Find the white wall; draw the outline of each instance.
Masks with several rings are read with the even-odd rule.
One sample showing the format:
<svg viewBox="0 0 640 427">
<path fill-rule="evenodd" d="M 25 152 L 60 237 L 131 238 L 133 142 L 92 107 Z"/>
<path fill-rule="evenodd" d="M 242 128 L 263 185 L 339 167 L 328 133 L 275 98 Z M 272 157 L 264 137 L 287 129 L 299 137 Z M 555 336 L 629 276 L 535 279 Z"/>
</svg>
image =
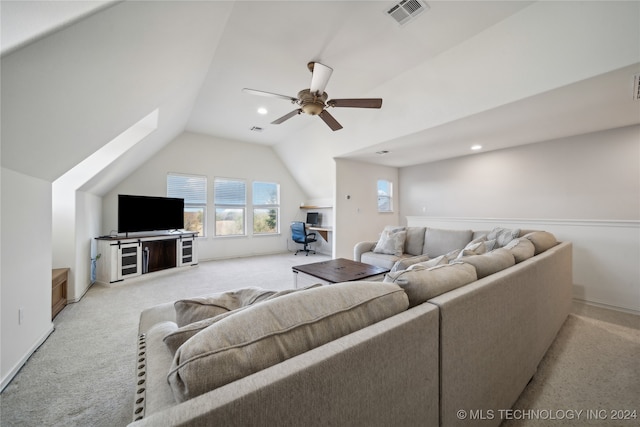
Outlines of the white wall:
<svg viewBox="0 0 640 427">
<path fill-rule="evenodd" d="M 16 172 L 6 168 L 1 169 L 1 192 L 2 196 L 1 219 L 1 275 L 0 298 L 1 305 L 0 368 L 1 388 L 4 388 L 30 356 L 54 329 L 51 320 L 51 252 L 52 248 L 51 209 L 51 183 Z M 22 321 L 18 322 L 20 308 L 23 314 Z"/>
<path fill-rule="evenodd" d="M 400 169 L 401 219 L 409 217 L 412 225 L 429 224 L 434 227 L 457 228 L 491 227 L 500 224 L 523 224 L 523 228 L 547 229 L 557 234 L 559 239 L 572 241 L 574 245 L 574 297 L 591 302 L 640 312 L 640 272 L 637 267 L 640 256 L 640 125 L 577 136 Z"/>
<path fill-rule="evenodd" d="M 398 210 L 399 205 L 398 176 L 398 169 L 394 167 L 389 167 L 358 162 L 345 159 L 336 159 L 335 221 L 334 239 L 335 243 L 334 257 L 353 259 L 353 246 L 360 241 L 376 241 L 385 225 L 395 225 L 400 224 Z M 387 213 L 380 213 L 377 209 L 377 179 L 385 179 L 393 182 L 393 212 Z"/>
<path fill-rule="evenodd" d="M 205 260 L 283 252 L 295 249 L 296 245 L 290 239 L 289 225 L 291 221 L 304 219 L 300 204 L 306 200 L 306 196 L 291 176 L 285 166 L 270 147 L 261 145 L 225 140 L 192 133 L 184 133 L 175 139 L 135 172 L 125 179 L 109 193 L 103 197 L 103 214 L 101 234 L 108 234 L 117 229 L 117 194 L 129 194 L 153 196 L 166 196 L 166 174 L 172 172 L 207 176 L 207 194 L 208 198 L 207 215 L 207 237 L 198 239 L 199 260 Z M 213 238 L 214 217 L 213 198 L 213 181 L 215 177 L 246 179 L 249 199 L 251 182 L 257 180 L 279 183 L 281 193 L 280 234 L 275 236 L 256 236 Z M 247 228 L 251 230 L 251 223 L 247 222 Z"/>
</svg>

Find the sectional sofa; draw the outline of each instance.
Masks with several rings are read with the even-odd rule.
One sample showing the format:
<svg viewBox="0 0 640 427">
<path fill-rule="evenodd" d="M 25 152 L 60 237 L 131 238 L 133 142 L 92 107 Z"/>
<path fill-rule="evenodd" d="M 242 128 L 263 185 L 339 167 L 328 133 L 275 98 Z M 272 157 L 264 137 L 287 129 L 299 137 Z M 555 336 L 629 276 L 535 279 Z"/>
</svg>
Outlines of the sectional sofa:
<svg viewBox="0 0 640 427">
<path fill-rule="evenodd" d="M 446 231 L 422 229 L 431 251 L 438 244 L 442 253 L 399 254 L 384 282 L 354 282 L 280 292 L 251 289 L 182 300 L 150 308 L 141 314 L 139 329 L 137 383 L 132 427 L 177 425 L 298 426 L 302 425 L 433 426 L 499 426 L 501 409 L 510 409 L 526 386 L 570 311 L 572 280 L 572 243 L 558 242 L 548 233 L 510 230 L 512 237 L 501 234 L 499 248 L 487 251 L 488 234 L 465 232 L 469 239 L 450 251 Z M 392 234 L 406 230 L 400 226 Z M 451 230 L 450 237 L 460 237 Z"/>
</svg>

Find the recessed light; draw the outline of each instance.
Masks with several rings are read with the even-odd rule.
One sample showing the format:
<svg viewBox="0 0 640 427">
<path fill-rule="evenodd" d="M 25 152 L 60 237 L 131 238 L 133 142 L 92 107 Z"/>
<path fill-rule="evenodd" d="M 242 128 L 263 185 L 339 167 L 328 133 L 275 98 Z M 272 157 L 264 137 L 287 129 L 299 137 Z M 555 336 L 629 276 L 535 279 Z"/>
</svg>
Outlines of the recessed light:
<svg viewBox="0 0 640 427">
<path fill-rule="evenodd" d="M 482 149 L 482 146 L 478 144 L 477 144 L 475 145 L 474 145 L 470 147 L 472 151 L 473 150 L 476 151 Z"/>
<path fill-rule="evenodd" d="M 266 115 L 268 112 L 266 108 L 262 107 L 258 108 L 257 112 L 262 115 Z"/>
</svg>

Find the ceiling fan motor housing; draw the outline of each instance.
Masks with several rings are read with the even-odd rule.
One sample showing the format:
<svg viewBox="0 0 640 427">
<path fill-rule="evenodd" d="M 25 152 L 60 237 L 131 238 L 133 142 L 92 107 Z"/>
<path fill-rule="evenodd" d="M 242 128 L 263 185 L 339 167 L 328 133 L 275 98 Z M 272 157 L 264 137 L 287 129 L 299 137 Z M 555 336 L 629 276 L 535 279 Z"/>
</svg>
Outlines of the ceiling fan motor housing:
<svg viewBox="0 0 640 427">
<path fill-rule="evenodd" d="M 312 94 L 309 89 L 303 89 L 298 94 L 298 98 L 300 101 L 301 108 L 304 113 L 311 115 L 318 115 L 323 111 L 325 107 L 325 103 L 328 97 L 327 93 L 323 91 L 322 95 Z"/>
</svg>

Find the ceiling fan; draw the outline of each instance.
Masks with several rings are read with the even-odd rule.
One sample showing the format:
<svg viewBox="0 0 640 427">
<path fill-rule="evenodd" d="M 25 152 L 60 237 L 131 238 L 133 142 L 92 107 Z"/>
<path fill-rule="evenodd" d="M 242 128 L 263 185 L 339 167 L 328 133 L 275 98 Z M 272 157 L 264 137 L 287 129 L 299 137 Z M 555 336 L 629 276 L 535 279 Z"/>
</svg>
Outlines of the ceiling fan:
<svg viewBox="0 0 640 427">
<path fill-rule="evenodd" d="M 342 129 L 342 125 L 325 109 L 329 107 L 373 108 L 381 108 L 382 103 L 382 99 L 378 98 L 332 99 L 327 101 L 328 95 L 324 90 L 332 73 L 333 69 L 325 65 L 318 62 L 310 62 L 306 65 L 312 73 L 310 88 L 302 90 L 294 97 L 267 92 L 246 88 L 243 89 L 244 92 L 256 95 L 272 97 L 287 100 L 294 104 L 298 104 L 301 107 L 271 122 L 271 124 L 280 124 L 298 114 L 305 113 L 313 116 L 317 115 L 334 131 Z"/>
</svg>

